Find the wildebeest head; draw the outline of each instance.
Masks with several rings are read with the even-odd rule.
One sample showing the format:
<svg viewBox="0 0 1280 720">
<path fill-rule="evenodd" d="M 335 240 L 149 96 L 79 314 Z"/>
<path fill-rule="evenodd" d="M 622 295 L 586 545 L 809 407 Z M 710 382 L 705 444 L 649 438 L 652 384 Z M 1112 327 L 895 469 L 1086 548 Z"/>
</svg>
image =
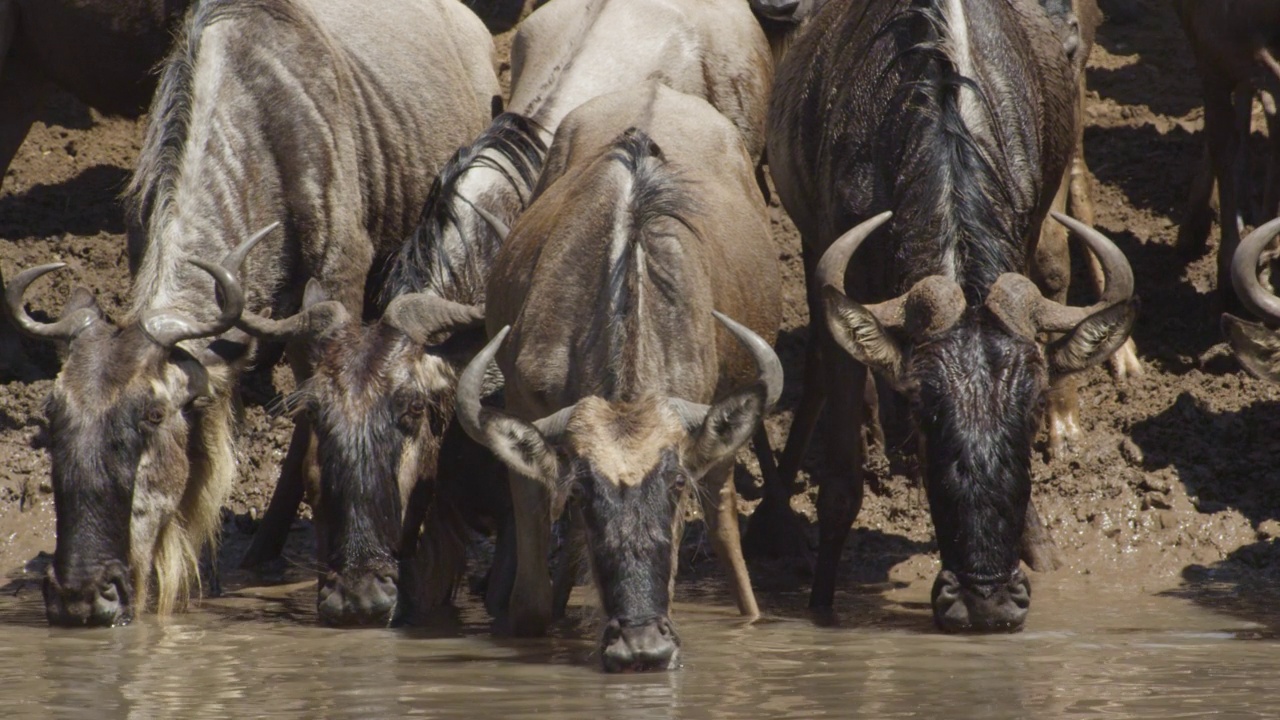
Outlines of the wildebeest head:
<svg viewBox="0 0 1280 720">
<path fill-rule="evenodd" d="M 842 293 L 846 268 L 857 247 L 892 215 L 884 212 L 849 231 L 830 247 L 819 264 L 816 276 L 825 298 L 828 329 L 843 348 L 909 398 L 920 437 L 920 459 L 943 564 L 932 593 L 935 620 L 944 630 L 1016 630 L 1022 626 L 1030 601 L 1030 584 L 1020 569 L 1018 550 L 1031 489 L 1030 456 L 1050 372 L 1070 374 L 1102 361 L 1127 339 L 1138 311 L 1131 270 L 1120 249 L 1095 230 L 1055 212 L 1054 217 L 1085 239 L 1105 268 L 1106 290 L 1099 303 L 1087 308 L 1073 308 L 1045 299 L 1029 278 L 1016 274 L 1004 274 L 991 286 L 983 307 L 967 307 L 963 290 L 954 280 L 938 275 L 923 278 L 902 296 L 876 305 L 857 304 Z M 1067 334 L 1042 348 L 1035 336 L 1043 332 Z"/>
<path fill-rule="evenodd" d="M 6 289 L 6 306 L 15 323 L 30 335 L 66 343 L 68 354 L 45 407 L 49 426 L 57 532 L 56 554 L 45 580 L 44 592 L 48 622 L 61 625 L 110 625 L 128 623 L 136 607 L 145 608 L 154 575 L 157 609 L 163 614 L 190 591 L 185 585 L 199 574 L 194 566 L 201 543 L 215 540 L 219 528 L 208 520 L 222 500 L 203 498 L 208 484 L 191 480 L 229 472 L 232 461 L 229 433 L 231 369 L 243 358 L 249 343 L 220 339 L 195 352 L 178 346 L 182 341 L 217 336 L 230 329 L 243 307 L 244 294 L 230 270 L 199 260 L 191 262 L 213 277 L 225 297 L 219 317 L 202 323 L 175 311 L 151 311 L 119 328 L 103 316 L 90 292 L 77 288 L 59 320 L 48 324 L 32 319 L 23 308 L 23 294 L 34 280 L 65 265 L 58 263 L 31 268 L 18 275 Z"/>
<path fill-rule="evenodd" d="M 318 587 L 319 619 L 330 625 L 387 625 L 404 606 L 400 597 L 401 561 L 417 539 L 416 524 L 404 521 L 410 493 L 434 479 L 441 439 L 452 414 L 456 371 L 483 339 L 483 309 L 447 301 L 420 292 L 396 298 L 377 322 L 366 324 L 350 316 L 342 304 L 327 299 L 313 280 L 305 291 L 302 312 L 278 321 L 244 313 L 240 325 L 252 335 L 278 341 L 298 338 L 306 341 L 313 373 L 285 403 L 290 410 L 307 413 L 316 441 L 321 484 L 312 500 L 316 510 L 317 555 L 322 565 Z M 470 346 L 467 330 L 473 328 L 475 341 Z"/>
<path fill-rule="evenodd" d="M 511 328 L 503 328 L 470 363 L 458 383 L 458 420 L 473 439 L 487 446 L 514 471 L 547 484 L 554 496 L 569 496 L 585 530 L 588 555 L 607 622 L 601 642 L 602 662 L 608 671 L 672 668 L 677 663 L 679 639 L 668 615 L 681 527 L 683 497 L 712 467 L 729 462 L 782 392 L 782 365 L 766 342 L 743 326 L 717 313 L 717 317 L 754 356 L 760 373 L 755 384 L 708 406 L 649 393 L 627 402 L 612 402 L 593 395 L 538 421 L 529 422 L 480 405 L 482 378 Z"/>
<path fill-rule="evenodd" d="M 1280 334 L 1270 327 L 1280 323 L 1280 300 L 1259 281 L 1258 266 L 1263 251 L 1280 232 L 1280 218 L 1274 219 L 1251 232 L 1239 245 L 1232 259 L 1232 283 L 1237 294 L 1246 308 L 1262 319 L 1266 324 L 1248 321 L 1225 313 L 1222 319 L 1223 331 L 1239 361 L 1252 375 L 1273 382 L 1280 382 Z"/>
</svg>

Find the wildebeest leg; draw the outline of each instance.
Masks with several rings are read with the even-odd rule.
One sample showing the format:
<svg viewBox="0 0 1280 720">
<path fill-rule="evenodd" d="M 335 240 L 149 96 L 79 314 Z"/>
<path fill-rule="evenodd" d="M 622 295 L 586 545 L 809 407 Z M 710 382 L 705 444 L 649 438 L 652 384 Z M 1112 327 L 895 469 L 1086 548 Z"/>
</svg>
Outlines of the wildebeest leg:
<svg viewBox="0 0 1280 720">
<path fill-rule="evenodd" d="M 220 597 L 222 593 L 220 573 L 220 562 L 216 543 L 207 543 L 201 551 L 200 568 L 201 573 L 207 581 L 207 592 L 204 593 L 206 597 Z"/>
<path fill-rule="evenodd" d="M 743 543 L 744 554 L 748 557 L 783 557 L 804 559 L 806 565 L 811 565 L 808 546 L 805 541 L 802 522 L 790 505 L 791 485 L 784 483 L 779 476 L 767 431 L 762 422 L 752 439 L 753 449 L 760 466 L 763 482 L 763 498 L 751 516 Z"/>
<path fill-rule="evenodd" d="M 43 103 L 49 84 L 30 60 L 20 61 L 11 56 L 17 30 L 17 6 L 12 0 L 0 0 L 0 98 L 4 98 L 0 105 L 0 181 L 5 175 L 10 163 L 22 144 Z"/>
<path fill-rule="evenodd" d="M 1091 193 L 1091 181 L 1084 153 L 1083 122 L 1079 122 L 1076 150 L 1070 169 L 1069 189 L 1070 215 L 1091 227 L 1095 225 L 1095 215 Z M 1141 377 L 1144 370 L 1138 358 L 1134 340 L 1131 336 L 1108 360 L 1114 377 L 1121 381 L 1131 377 Z M 1095 290 L 1100 294 L 1104 290 L 1105 281 L 1101 266 L 1095 255 L 1081 244 L 1088 259 Z M 1085 85 L 1082 79 L 1079 88 L 1079 107 L 1083 109 L 1085 101 Z"/>
<path fill-rule="evenodd" d="M 794 412 L 786 443 L 778 464 L 779 481 L 794 493 L 801 489 L 795 483 L 809 444 L 825 403 L 825 397 L 821 384 L 821 315 L 813 315 L 815 305 L 810 301 L 811 318 L 819 318 L 811 323 L 806 351 L 801 400 Z"/>
<path fill-rule="evenodd" d="M 1274 92 L 1263 93 L 1271 99 L 1264 103 L 1268 133 L 1269 152 L 1263 202 L 1263 212 L 1259 222 L 1265 222 L 1272 218 L 1280 216 L 1280 114 L 1275 106 L 1276 96 Z"/>
<path fill-rule="evenodd" d="M 494 558 L 485 579 L 484 602 L 486 610 L 494 619 L 506 617 L 515 580 L 517 552 L 515 520 L 513 511 L 508 511 L 508 515 L 503 520 L 499 527 L 495 541 Z"/>
<path fill-rule="evenodd" d="M 557 566 L 553 582 L 553 617 L 559 619 L 565 616 L 567 605 L 580 573 L 585 544 L 585 538 L 582 531 L 583 526 L 579 519 L 578 514 L 570 508 L 566 508 L 562 515 L 563 537 L 561 562 Z"/>
<path fill-rule="evenodd" d="M 312 437 L 309 420 L 303 414 L 295 420 L 295 428 L 269 505 L 240 564 L 240 568 L 252 568 L 278 558 L 284 549 L 291 527 L 303 498 L 306 484 L 304 473 L 316 465 L 311 451 Z"/>
<path fill-rule="evenodd" d="M 766 159 L 763 153 L 757 163 L 755 169 L 756 179 L 766 205 L 771 204 L 772 198 L 765 169 L 766 163 Z"/>
<path fill-rule="evenodd" d="M 702 481 L 702 488 L 699 494 L 712 545 L 729 578 L 732 593 L 740 614 L 750 619 L 759 618 L 759 609 L 751 586 L 749 574 L 742 553 L 738 523 L 737 496 L 732 482 L 733 464 L 731 460 L 707 472 Z"/>
<path fill-rule="evenodd" d="M 1045 220 L 1035 252 L 1032 277 L 1045 297 L 1056 302 L 1065 302 L 1071 279 L 1071 271 L 1067 229 L 1052 219 Z M 1072 374 L 1052 377 L 1048 394 L 1046 419 L 1048 427 L 1049 453 L 1051 457 L 1060 457 L 1069 450 L 1079 435 L 1078 415 L 1077 378 Z M 1061 212 L 1065 207 L 1071 183 L 1071 168 L 1067 169 L 1052 205 L 1053 210 Z"/>
<path fill-rule="evenodd" d="M 504 629 L 516 636 L 537 636 L 545 634 L 552 617 L 552 596 L 548 562 L 548 552 L 550 545 L 550 498 L 546 487 L 539 481 L 521 476 L 510 470 L 509 475 L 516 531 L 516 559 L 515 580 L 511 593 Z"/>
<path fill-rule="evenodd" d="M 1215 185 L 1213 166 L 1207 143 L 1202 152 L 1189 192 L 1184 217 L 1180 225 L 1177 246 L 1180 254 L 1186 259 L 1196 258 L 1204 252 L 1212 223 L 1212 198 Z"/>
<path fill-rule="evenodd" d="M 1024 529 L 1020 545 L 1020 558 L 1033 570 L 1040 572 L 1049 572 L 1061 568 L 1062 564 L 1060 552 L 1047 529 L 1040 519 L 1033 502 L 1028 502 Z"/>
<path fill-rule="evenodd" d="M 1221 240 L 1218 252 L 1218 294 L 1224 310 L 1239 315 L 1245 314 L 1230 283 L 1229 271 L 1232 257 L 1239 242 L 1240 222 L 1240 184 L 1243 161 L 1242 145 L 1243 139 L 1237 109 L 1232 97 L 1232 88 L 1227 82 L 1219 82 L 1210 76 L 1203 78 L 1205 97 L 1205 133 L 1219 194 Z M 1247 128 L 1247 113 L 1244 119 Z"/>
<path fill-rule="evenodd" d="M 863 399 L 868 370 L 844 353 L 824 331 L 822 386 L 828 391 L 825 445 L 826 460 L 821 470 L 817 506 L 819 526 L 819 547 L 809 605 L 815 609 L 832 608 L 840 558 L 852 525 L 858 514 L 863 499 L 864 479 L 865 436 L 861 429 L 867 421 Z"/>
</svg>

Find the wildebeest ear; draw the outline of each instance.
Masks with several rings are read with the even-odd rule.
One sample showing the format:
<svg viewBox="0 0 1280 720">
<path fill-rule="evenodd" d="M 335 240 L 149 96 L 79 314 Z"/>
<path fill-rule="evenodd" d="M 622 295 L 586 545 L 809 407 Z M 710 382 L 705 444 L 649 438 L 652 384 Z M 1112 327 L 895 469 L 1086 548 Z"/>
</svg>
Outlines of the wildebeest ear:
<svg viewBox="0 0 1280 720">
<path fill-rule="evenodd" d="M 201 355 L 199 359 L 201 363 L 207 367 L 221 366 L 230 366 L 238 369 L 243 367 L 247 362 L 251 351 L 254 345 L 254 338 L 246 333 L 237 329 L 233 329 L 211 342 Z"/>
<path fill-rule="evenodd" d="M 1084 319 L 1066 336 L 1050 344 L 1047 349 L 1050 370 L 1055 373 L 1068 373 L 1080 371 L 1104 361 L 1123 345 L 1131 333 L 1138 314 L 1139 302 L 1135 296 L 1128 300 L 1105 308 Z"/>
<path fill-rule="evenodd" d="M 1262 324 L 1241 319 L 1229 314 L 1224 314 L 1221 321 L 1223 333 L 1226 337 L 1236 357 L 1244 368 L 1255 377 L 1275 383 L 1280 381 L 1280 332 L 1271 329 Z"/>
<path fill-rule="evenodd" d="M 81 309 L 92 309 L 101 317 L 102 313 L 92 292 L 82 286 L 76 286 L 71 292 L 70 296 L 62 311 L 64 316 Z"/>
<path fill-rule="evenodd" d="M 846 297 L 843 293 L 831 286 L 823 288 L 827 326 L 837 343 L 856 360 L 866 365 L 892 385 L 899 392 L 903 391 L 905 382 L 905 356 L 898 343 L 868 309 Z"/>
<path fill-rule="evenodd" d="M 554 484 L 559 474 L 559 461 L 555 450 L 532 424 L 501 412 L 494 412 L 487 409 L 483 412 L 483 426 L 486 436 L 484 444 L 509 467 L 522 475 L 550 485 Z"/>
<path fill-rule="evenodd" d="M 305 287 L 302 305 L 304 310 L 329 299 L 327 294 L 317 279 L 313 277 L 309 279 Z"/>
<path fill-rule="evenodd" d="M 753 388 L 732 395 L 714 404 L 707 413 L 701 425 L 695 430 L 684 459 L 684 464 L 694 478 L 700 477 L 717 465 L 734 456 L 737 450 L 751 438 L 765 411 L 765 397 L 760 388 Z"/>
</svg>

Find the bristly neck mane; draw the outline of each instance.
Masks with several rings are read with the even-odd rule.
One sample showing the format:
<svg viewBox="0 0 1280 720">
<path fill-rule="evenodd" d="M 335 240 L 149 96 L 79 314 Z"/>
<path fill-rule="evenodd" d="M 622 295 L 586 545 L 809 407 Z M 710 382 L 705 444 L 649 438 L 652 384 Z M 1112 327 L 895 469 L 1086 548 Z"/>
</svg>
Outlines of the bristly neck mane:
<svg viewBox="0 0 1280 720">
<path fill-rule="evenodd" d="M 547 149 L 539 134 L 539 126 L 528 118 L 512 113 L 502 113 L 471 146 L 459 149 L 440 171 L 425 201 L 419 224 L 388 263 L 378 304 L 382 310 L 396 297 L 406 293 L 429 292 L 448 300 L 470 304 L 483 303 L 488 270 L 501 243 L 495 232 L 483 232 L 476 238 L 461 237 L 458 212 L 460 207 L 477 199 L 462 196 L 460 185 L 468 170 L 483 168 L 500 174 L 505 185 L 500 191 L 513 193 L 523 208 L 542 169 Z M 459 230 L 452 235 L 462 241 L 450 241 L 450 227 Z"/>
<path fill-rule="evenodd" d="M 899 172 L 893 205 L 899 210 L 894 224 L 916 234 L 899 249 L 904 289 L 928 274 L 943 274 L 959 280 L 971 305 L 981 301 L 992 283 L 1004 272 L 1024 272 L 1027 252 L 1017 224 L 1015 193 L 1017 185 L 1006 157 L 1002 127 L 978 78 L 974 77 L 976 55 L 969 46 L 970 23 L 964 15 L 965 0 L 919 0 L 885 30 L 910 38 L 910 44 L 889 68 L 902 70 L 905 76 L 920 80 L 901 83 L 885 127 L 899 127 L 909 135 L 896 162 Z"/>
<path fill-rule="evenodd" d="M 646 242 L 649 236 L 660 231 L 655 222 L 662 218 L 671 219 L 692 233 L 697 234 L 689 219 L 696 209 L 695 200 L 677 170 L 668 164 L 658 145 L 642 130 L 630 128 L 615 140 L 607 158 L 622 165 L 630 180 L 615 212 L 608 254 L 608 266 L 600 305 L 604 310 L 606 321 L 593 327 L 591 333 L 603 332 L 604 337 L 599 339 L 608 350 L 603 394 L 607 398 L 626 401 L 635 400 L 634 394 L 644 387 L 636 360 L 647 355 L 638 345 L 645 338 L 641 323 L 646 310 L 644 292 L 664 294 L 673 290 L 651 281 L 645 269 L 647 259 Z"/>
</svg>

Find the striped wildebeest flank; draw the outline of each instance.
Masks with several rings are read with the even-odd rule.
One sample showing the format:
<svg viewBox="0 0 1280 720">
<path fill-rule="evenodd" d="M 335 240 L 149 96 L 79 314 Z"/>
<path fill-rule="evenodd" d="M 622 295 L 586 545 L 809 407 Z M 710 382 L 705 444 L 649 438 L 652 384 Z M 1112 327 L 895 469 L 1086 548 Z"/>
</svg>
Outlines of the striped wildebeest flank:
<svg viewBox="0 0 1280 720">
<path fill-rule="evenodd" d="M 236 474 L 232 395 L 251 346 L 243 334 L 225 333 L 232 302 L 218 313 L 213 284 L 203 273 L 238 246 L 263 245 L 240 269 L 243 253 L 231 255 L 248 306 L 288 316 L 297 309 L 304 279 L 312 277 L 350 312 L 361 312 L 367 270 L 408 232 L 429 189 L 434 169 L 483 128 L 496 87 L 490 37 L 476 17 L 456 0 L 386 2 L 374 13 L 352 0 L 207 0 L 192 10 L 162 73 L 138 167 L 128 193 L 131 204 L 130 261 L 135 275 L 127 314 L 115 324 L 97 312 L 90 297 L 78 295 L 61 321 L 38 324 L 25 315 L 21 295 L 32 279 L 59 266 L 44 266 L 20 275 L 7 290 L 7 309 L 29 333 L 66 342 L 69 351 L 47 405 L 58 530 L 57 552 L 45 585 L 46 610 L 52 624 L 119 624 L 151 604 L 162 614 L 182 605 L 199 581 L 196 559 L 201 548 L 217 544 L 220 508 Z M 293 441 L 304 456 L 311 431 L 301 422 Z M 295 374 L 306 375 L 307 358 L 292 352 Z"/>
<path fill-rule="evenodd" d="M 1227 3 L 1210 0 L 1177 0 L 1175 5 L 1197 62 L 1204 101 L 1204 132 L 1206 148 L 1199 173 L 1192 184 L 1178 238 L 1179 249 L 1190 258 L 1204 253 L 1212 223 L 1211 197 L 1216 183 L 1221 237 L 1217 257 L 1218 292 L 1224 308 L 1239 315 L 1244 310 L 1230 286 L 1233 261 L 1240 239 L 1251 194 L 1247 158 L 1254 93 L 1262 93 L 1267 120 L 1270 149 L 1260 217 L 1267 219 L 1280 215 L 1280 122 L 1275 103 L 1280 94 L 1280 64 L 1276 56 L 1280 49 L 1280 4 L 1266 0 L 1239 0 Z"/>
<path fill-rule="evenodd" d="M 550 151 L 549 166 L 562 169 L 542 179 L 542 190 L 519 220 L 497 258 L 489 283 L 486 313 L 492 340 L 464 371 L 459 383 L 456 414 L 465 431 L 509 465 L 519 556 L 507 621 L 514 634 L 543 633 L 554 612 L 546 560 L 551 520 L 567 504 L 581 533 L 607 622 L 601 639 L 602 662 L 609 671 L 674 667 L 680 645 L 669 615 L 686 493 L 696 492 L 703 505 L 714 548 L 729 572 L 732 592 L 743 615 L 759 614 L 740 549 L 731 473 L 735 451 L 746 442 L 781 391 L 782 367 L 765 339 L 775 334 L 780 320 L 779 273 L 763 201 L 754 185 L 751 159 L 735 127 L 704 101 L 652 82 L 592 100 L 567 116 Z M 505 379 L 505 412 L 481 406 L 482 382 L 495 356 Z"/>
<path fill-rule="evenodd" d="M 1280 324 L 1280 300 L 1271 289 L 1264 286 L 1259 278 L 1259 264 L 1264 251 L 1280 233 L 1280 219 L 1274 219 L 1251 232 L 1239 245 L 1232 262 L 1231 277 L 1234 289 L 1245 308 L 1265 322 L 1261 323 L 1243 319 L 1228 313 L 1222 315 L 1222 329 L 1240 363 L 1254 376 L 1273 382 L 1280 382 L 1280 334 L 1274 328 Z"/>
<path fill-rule="evenodd" d="M 804 392 L 787 450 L 803 447 L 825 403 L 827 470 L 819 477 L 819 552 L 810 606 L 832 606 L 839 555 L 861 504 L 868 366 L 909 402 L 942 563 L 933 591 L 934 620 L 945 630 L 1013 630 L 1021 627 L 1030 601 L 1029 585 L 1018 557 L 1036 523 L 1031 502 L 1030 456 L 1051 374 L 1074 372 L 1105 359 L 1127 339 L 1136 315 L 1131 268 L 1119 250 L 1099 232 L 1059 215 L 1100 256 L 1107 288 L 1098 304 L 1076 309 L 1045 298 L 1029 278 L 1041 225 L 1072 154 L 1076 81 L 1059 35 L 1035 0 L 921 0 L 913 2 L 831 1 L 805 31 L 781 65 L 770 112 L 769 157 L 779 194 L 802 234 L 812 319 Z M 1047 346 L 1036 341 L 1040 332 L 1067 333 Z"/>
<path fill-rule="evenodd" d="M 473 268 L 488 270 L 488 249 L 497 247 L 528 203 L 543 167 L 546 148 L 561 120 L 574 108 L 591 98 L 655 78 L 682 92 L 702 97 L 735 122 L 755 159 L 763 147 L 764 119 L 772 73 L 767 41 L 742 0 L 706 0 L 678 5 L 662 0 L 558 0 L 535 10 L 521 23 L 512 43 L 512 93 L 507 112 L 497 116 L 488 132 L 456 155 L 442 171 L 417 241 L 405 244 L 402 256 L 436 251 L 430 248 L 480 248 L 484 261 Z M 301 487 L 280 483 L 245 563 L 254 564 L 279 554 L 302 494 Z M 391 266 L 383 295 L 388 302 L 394 294 L 422 290 L 411 273 L 403 277 L 394 276 L 416 265 L 408 256 Z"/>
</svg>

